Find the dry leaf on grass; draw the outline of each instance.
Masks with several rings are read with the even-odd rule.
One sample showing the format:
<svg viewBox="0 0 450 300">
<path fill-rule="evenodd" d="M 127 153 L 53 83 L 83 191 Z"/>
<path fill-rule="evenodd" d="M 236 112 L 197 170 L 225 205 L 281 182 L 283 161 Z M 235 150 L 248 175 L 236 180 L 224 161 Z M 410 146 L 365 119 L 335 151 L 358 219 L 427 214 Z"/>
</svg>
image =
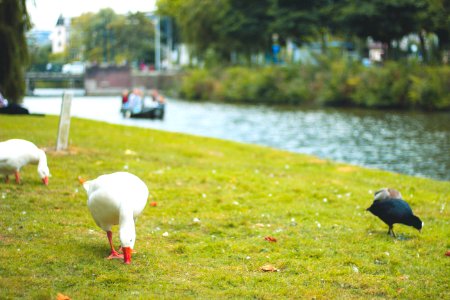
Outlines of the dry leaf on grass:
<svg viewBox="0 0 450 300">
<path fill-rule="evenodd" d="M 267 236 L 264 238 L 266 241 L 273 242 L 277 242 L 277 239 L 275 237 Z"/>
<path fill-rule="evenodd" d="M 57 296 L 57 300 L 71 300 L 71 299 L 70 297 L 60 293 L 58 293 Z"/>
<path fill-rule="evenodd" d="M 446 250 L 448 251 L 444 254 L 447 256 L 450 256 L 450 250 Z"/>
<path fill-rule="evenodd" d="M 266 264 L 261 267 L 260 268 L 261 271 L 266 272 L 277 272 L 280 270 L 274 267 L 274 266 L 270 264 Z"/>
</svg>

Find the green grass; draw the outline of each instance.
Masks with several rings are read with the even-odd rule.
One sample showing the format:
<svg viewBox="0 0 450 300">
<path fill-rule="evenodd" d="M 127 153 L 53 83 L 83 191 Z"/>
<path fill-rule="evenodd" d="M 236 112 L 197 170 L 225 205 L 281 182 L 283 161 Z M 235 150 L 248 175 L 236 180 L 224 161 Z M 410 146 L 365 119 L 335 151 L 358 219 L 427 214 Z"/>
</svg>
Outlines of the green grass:
<svg viewBox="0 0 450 300">
<path fill-rule="evenodd" d="M 71 123 L 70 152 L 58 153 L 50 149 L 55 147 L 58 119 L 54 117 L 15 117 L 1 116 L 0 121 L 0 140 L 22 137 L 50 150 L 47 155 L 52 176 L 48 188 L 41 184 L 34 166 L 27 166 L 22 170 L 23 184 L 0 182 L 0 299 L 55 299 L 58 292 L 76 299 L 216 299 L 220 298 L 261 299 L 305 298 L 374 299 L 396 298 L 405 299 L 449 299 L 450 258 L 443 255 L 450 247 L 449 207 L 450 182 L 442 182 L 331 162 L 313 157 L 257 146 L 146 129 L 113 125 L 73 118 Z M 131 265 L 105 259 L 109 252 L 106 234 L 94 224 L 86 204 L 86 194 L 77 179 L 79 175 L 88 179 L 126 169 L 142 178 L 150 189 L 150 201 L 157 201 L 158 207 L 147 206 L 137 223 L 136 252 Z M 374 190 L 387 186 L 398 188 L 425 224 L 421 234 L 411 227 L 396 225 L 397 240 L 387 235 L 387 226 L 364 209 L 371 205 Z M 273 264 L 280 272 L 266 273 L 259 270 L 265 264 Z M 275 244 L 264 240 L 265 235 L 279 239 Z M 117 228 L 113 228 L 114 238 L 118 246 Z"/>
</svg>

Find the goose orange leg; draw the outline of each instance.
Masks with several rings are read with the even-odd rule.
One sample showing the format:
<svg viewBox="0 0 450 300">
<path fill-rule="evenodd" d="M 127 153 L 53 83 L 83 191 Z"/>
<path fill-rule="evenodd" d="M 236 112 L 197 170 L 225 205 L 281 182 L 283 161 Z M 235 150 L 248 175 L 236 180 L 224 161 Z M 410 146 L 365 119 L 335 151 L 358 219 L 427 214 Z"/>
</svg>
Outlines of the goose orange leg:
<svg viewBox="0 0 450 300">
<path fill-rule="evenodd" d="M 134 254 L 138 253 L 136 250 L 132 249 L 131 248 L 131 253 Z M 122 251 L 123 253 L 123 247 L 121 246 L 120 245 L 119 252 Z"/>
<path fill-rule="evenodd" d="M 112 240 L 112 233 L 111 231 L 107 231 L 107 235 L 109 242 L 111 250 L 111 254 L 106 258 L 109 259 L 124 259 L 123 254 L 119 254 L 114 248 Z"/>
</svg>

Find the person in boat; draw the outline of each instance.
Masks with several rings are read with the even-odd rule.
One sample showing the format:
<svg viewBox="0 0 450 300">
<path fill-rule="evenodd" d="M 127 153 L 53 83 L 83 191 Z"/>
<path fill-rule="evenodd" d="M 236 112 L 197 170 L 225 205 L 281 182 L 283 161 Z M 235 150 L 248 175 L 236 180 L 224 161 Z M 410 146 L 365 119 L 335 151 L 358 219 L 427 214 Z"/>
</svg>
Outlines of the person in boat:
<svg viewBox="0 0 450 300">
<path fill-rule="evenodd" d="M 151 97 L 154 103 L 158 104 L 156 105 L 161 105 L 165 103 L 165 99 L 164 96 L 159 93 L 157 89 L 153 89 L 151 95 Z"/>
<path fill-rule="evenodd" d="M 122 107 L 125 108 L 126 108 L 127 104 L 128 104 L 128 100 L 129 94 L 130 94 L 128 89 L 124 89 L 122 92 Z"/>
<path fill-rule="evenodd" d="M 143 108 L 143 94 L 141 90 L 136 88 L 129 94 L 127 104 L 128 102 L 128 108 L 131 112 L 135 114 L 141 112 Z"/>
</svg>

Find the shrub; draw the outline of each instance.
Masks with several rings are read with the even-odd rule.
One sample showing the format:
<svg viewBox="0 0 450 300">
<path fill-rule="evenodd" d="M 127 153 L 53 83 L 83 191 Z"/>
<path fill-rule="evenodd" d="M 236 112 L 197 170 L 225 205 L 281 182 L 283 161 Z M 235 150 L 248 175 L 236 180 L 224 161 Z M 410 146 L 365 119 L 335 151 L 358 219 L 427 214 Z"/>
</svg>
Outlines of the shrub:
<svg viewBox="0 0 450 300">
<path fill-rule="evenodd" d="M 191 99 L 204 100 L 211 99 L 214 90 L 215 80 L 207 70 L 201 69 L 196 69 L 188 72 L 183 78 L 180 90 L 180 95 L 187 99 Z"/>
<path fill-rule="evenodd" d="M 222 98 L 226 101 L 233 102 L 257 102 L 257 89 L 256 84 L 258 73 L 251 70 L 247 68 L 241 67 L 233 67 L 226 69 L 221 79 L 223 92 Z"/>
<path fill-rule="evenodd" d="M 325 71 L 320 71 L 320 75 L 316 79 L 322 81 L 321 88 L 318 93 L 317 99 L 319 103 L 329 105 L 348 106 L 351 102 L 351 97 L 356 84 L 359 80 L 353 76 L 357 71 L 357 65 L 349 61 L 339 60 L 330 63 L 329 69 L 325 69 Z"/>
<path fill-rule="evenodd" d="M 408 95 L 412 107 L 419 107 L 428 110 L 432 110 L 437 109 L 446 110 L 450 109 L 450 67 L 427 67 L 420 72 L 416 72 L 416 74 L 410 75 L 411 85 Z"/>
<path fill-rule="evenodd" d="M 357 80 L 351 98 L 352 102 L 356 105 L 365 107 L 390 108 L 407 107 L 407 94 L 410 83 L 408 77 L 408 67 L 403 67 L 398 63 L 387 63 L 383 66 L 367 68 L 360 72 L 359 76 L 359 80 Z"/>
<path fill-rule="evenodd" d="M 429 110 L 438 110 L 450 109 L 450 67 L 446 66 L 434 67 L 425 67 L 417 63 L 407 62 L 387 62 L 382 66 L 364 67 L 360 64 L 346 59 L 330 59 L 322 58 L 315 64 L 283 66 L 270 66 L 255 68 L 250 68 L 238 66 L 221 69 L 209 70 L 205 69 L 193 70 L 187 73 L 182 80 L 180 95 L 188 99 L 209 100 L 217 100 L 229 102 L 234 102 L 299 105 L 306 103 L 334 106 L 356 106 L 372 108 L 417 108 Z"/>
<path fill-rule="evenodd" d="M 314 96 L 313 90 L 311 88 L 311 82 L 300 76 L 290 80 L 280 83 L 279 88 L 280 86 L 281 95 L 278 101 L 283 104 L 287 104 L 296 105 L 304 103 L 309 103 L 313 102 Z"/>
</svg>

